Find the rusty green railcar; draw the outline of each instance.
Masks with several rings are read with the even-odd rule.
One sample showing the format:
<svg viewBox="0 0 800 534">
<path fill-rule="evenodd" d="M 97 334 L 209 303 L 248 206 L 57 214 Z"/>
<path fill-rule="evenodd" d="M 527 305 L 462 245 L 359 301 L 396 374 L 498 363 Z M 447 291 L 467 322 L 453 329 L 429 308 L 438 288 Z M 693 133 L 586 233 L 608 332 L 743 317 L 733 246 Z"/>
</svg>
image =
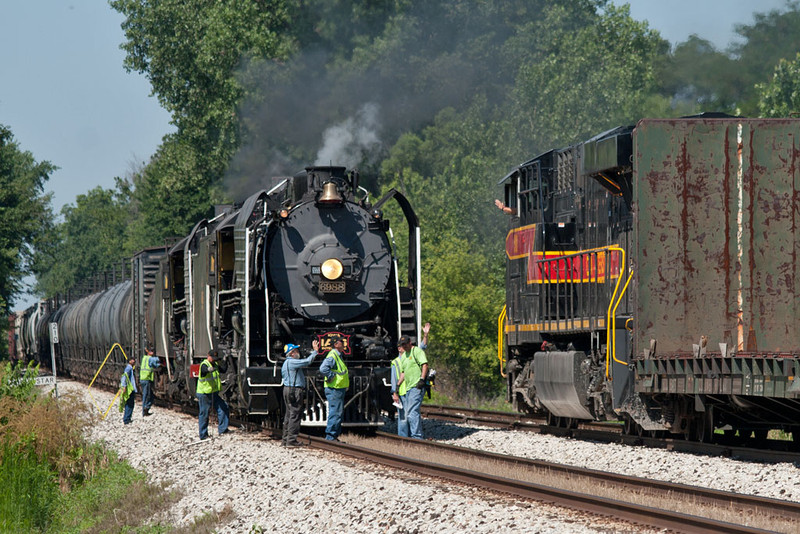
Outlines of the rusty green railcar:
<svg viewBox="0 0 800 534">
<path fill-rule="evenodd" d="M 779 428 L 800 434 L 800 309 L 798 252 L 800 248 L 800 149 L 800 120 L 702 116 L 678 119 L 645 119 L 633 127 L 616 128 L 585 142 L 543 154 L 517 168 L 504 179 L 506 202 L 514 208 L 507 245 L 508 261 L 506 318 L 501 324 L 508 347 L 507 373 L 509 397 L 520 410 L 547 412 L 557 424 L 570 425 L 580 419 L 626 419 L 629 431 L 679 433 L 698 440 L 710 440 L 718 427 L 730 436 L 762 438 L 770 428 Z"/>
</svg>

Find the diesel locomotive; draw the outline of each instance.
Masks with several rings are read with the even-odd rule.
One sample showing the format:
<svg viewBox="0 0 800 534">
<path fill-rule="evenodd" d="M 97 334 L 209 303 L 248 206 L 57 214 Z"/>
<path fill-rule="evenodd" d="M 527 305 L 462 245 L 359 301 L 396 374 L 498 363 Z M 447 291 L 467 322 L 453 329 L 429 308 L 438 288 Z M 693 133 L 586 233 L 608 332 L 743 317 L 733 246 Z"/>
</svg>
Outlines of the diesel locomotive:
<svg viewBox="0 0 800 534">
<path fill-rule="evenodd" d="M 211 348 L 217 349 L 228 363 L 221 393 L 237 415 L 272 426 L 279 423 L 282 414 L 281 373 L 284 346 L 291 342 L 310 352 L 313 339 L 321 340 L 321 353 L 330 349 L 329 337 L 335 334 L 345 339 L 344 358 L 350 373 L 343 425 L 369 427 L 382 424 L 382 413 L 394 411 L 389 390 L 389 361 L 395 356 L 397 339 L 403 335 L 417 337 L 420 329 L 420 226 L 410 202 L 394 189 L 372 205 L 366 190 L 360 187 L 358 173 L 334 166 L 309 168 L 283 180 L 270 190 L 259 191 L 237 206 L 223 207 L 215 218 L 199 221 L 188 235 L 168 246 L 149 248 L 134 255 L 127 267 L 90 284 L 81 298 L 50 299 L 19 315 L 16 321 L 17 336 L 31 341 L 16 345 L 21 353 L 35 354 L 43 366 L 50 367 L 49 323 L 57 323 L 56 365 L 58 373 L 90 381 L 115 345 L 139 359 L 150 346 L 164 363 L 154 385 L 156 397 L 167 403 L 193 403 L 198 367 Z M 302 425 L 326 426 L 327 405 L 317 367 L 311 366 Z M 408 233 L 407 268 L 401 272 L 392 230 L 381 208 L 394 198 L 405 218 Z M 115 349 L 95 380 L 113 388 L 118 382 L 125 362 Z"/>
<path fill-rule="evenodd" d="M 703 115 L 678 119 L 645 119 L 632 126 L 615 128 L 581 143 L 544 153 L 514 168 L 501 182 L 510 215 L 507 239 L 506 305 L 498 321 L 502 367 L 509 401 L 520 411 L 546 414 L 552 424 L 569 427 L 582 420 L 623 420 L 628 433 L 678 435 L 705 442 L 722 433 L 732 439 L 763 439 L 770 429 L 782 429 L 800 438 L 800 157 L 800 119 L 752 119 L 719 115 Z"/>
</svg>

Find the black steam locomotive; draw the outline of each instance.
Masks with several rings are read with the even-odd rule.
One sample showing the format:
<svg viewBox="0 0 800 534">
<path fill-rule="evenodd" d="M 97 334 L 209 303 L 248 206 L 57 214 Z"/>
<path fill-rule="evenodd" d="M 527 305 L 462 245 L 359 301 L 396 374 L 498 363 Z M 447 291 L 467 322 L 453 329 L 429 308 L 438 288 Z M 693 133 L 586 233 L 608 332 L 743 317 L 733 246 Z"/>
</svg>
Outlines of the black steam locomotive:
<svg viewBox="0 0 800 534">
<path fill-rule="evenodd" d="M 156 397 L 168 402 L 191 403 L 194 396 L 198 366 L 212 347 L 219 350 L 228 363 L 221 393 L 238 415 L 270 424 L 279 422 L 282 408 L 280 369 L 284 345 L 291 342 L 310 352 L 313 339 L 321 340 L 321 353 L 329 348 L 329 336 L 336 334 L 345 339 L 344 358 L 351 372 L 343 424 L 347 426 L 374 426 L 381 423 L 381 412 L 393 410 L 388 385 L 388 367 L 400 335 L 417 336 L 420 328 L 419 222 L 408 200 L 394 189 L 373 205 L 358 184 L 358 174 L 341 167 L 308 167 L 304 171 L 250 197 L 240 206 L 224 209 L 213 219 L 199 221 L 188 235 L 170 247 L 149 248 L 136 254 L 124 272 L 111 275 L 101 282 L 107 289 L 92 292 L 83 298 L 47 301 L 17 318 L 18 332 L 36 331 L 30 342 L 18 343 L 20 355 L 38 352 L 38 359 L 49 368 L 49 323 L 57 323 L 59 339 L 55 358 L 59 373 L 90 381 L 115 344 L 139 359 L 150 346 L 163 361 L 163 371 L 156 377 Z M 401 274 L 388 220 L 383 217 L 382 206 L 393 197 L 400 205 L 408 226 L 408 269 Z M 324 426 L 327 422 L 327 406 L 322 390 L 322 378 L 311 368 L 303 426 Z M 112 387 L 118 383 L 124 359 L 116 354 L 108 359 L 97 381 Z"/>
<path fill-rule="evenodd" d="M 707 115 L 673 120 L 642 120 L 635 126 L 617 128 L 575 145 L 542 154 L 517 167 L 503 179 L 505 202 L 513 211 L 507 241 L 507 300 L 499 326 L 509 352 L 504 365 L 509 400 L 520 411 L 546 413 L 554 425 L 571 426 L 581 420 L 624 419 L 628 433 L 679 433 L 691 439 L 708 441 L 719 428 L 729 439 L 764 439 L 769 429 L 784 429 L 800 441 L 800 264 L 796 256 L 800 246 L 800 186 L 798 180 L 800 119 L 770 120 Z"/>
</svg>

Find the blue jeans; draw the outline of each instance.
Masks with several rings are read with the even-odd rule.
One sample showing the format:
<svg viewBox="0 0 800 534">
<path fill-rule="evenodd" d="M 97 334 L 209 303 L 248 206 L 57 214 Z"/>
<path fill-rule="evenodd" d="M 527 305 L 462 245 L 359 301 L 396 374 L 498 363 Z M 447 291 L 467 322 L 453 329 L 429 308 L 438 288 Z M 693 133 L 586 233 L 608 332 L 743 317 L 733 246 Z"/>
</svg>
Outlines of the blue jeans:
<svg viewBox="0 0 800 534">
<path fill-rule="evenodd" d="M 149 410 L 153 403 L 153 381 L 147 380 L 141 380 L 140 383 L 142 387 L 142 406 L 143 414 Z"/>
<path fill-rule="evenodd" d="M 326 388 L 324 390 L 326 398 L 328 402 L 328 418 L 326 432 L 326 440 L 332 440 L 337 439 L 341 434 L 344 403 L 346 388 Z"/>
<path fill-rule="evenodd" d="M 400 397 L 400 404 L 404 407 L 397 410 L 397 431 L 399 436 L 404 437 L 410 437 L 409 428 L 409 423 L 407 417 L 407 413 L 405 409 L 406 395 Z"/>
<path fill-rule="evenodd" d="M 213 392 L 209 394 L 204 394 L 198 393 L 197 396 L 199 403 L 199 437 L 202 439 L 208 437 L 208 431 L 209 413 L 213 403 L 216 408 L 218 423 L 218 433 L 221 434 L 227 431 L 228 427 L 228 423 L 229 409 L 227 403 L 219 396 L 218 392 Z"/>
<path fill-rule="evenodd" d="M 416 439 L 423 439 L 421 419 L 420 411 L 424 393 L 423 390 L 414 387 L 408 390 L 402 401 L 405 410 L 410 432 L 410 437 Z"/>
<path fill-rule="evenodd" d="M 134 409 L 135 399 L 135 392 L 131 392 L 131 393 L 124 406 L 123 419 L 123 423 L 127 424 L 131 423 L 132 419 L 132 414 Z"/>
</svg>

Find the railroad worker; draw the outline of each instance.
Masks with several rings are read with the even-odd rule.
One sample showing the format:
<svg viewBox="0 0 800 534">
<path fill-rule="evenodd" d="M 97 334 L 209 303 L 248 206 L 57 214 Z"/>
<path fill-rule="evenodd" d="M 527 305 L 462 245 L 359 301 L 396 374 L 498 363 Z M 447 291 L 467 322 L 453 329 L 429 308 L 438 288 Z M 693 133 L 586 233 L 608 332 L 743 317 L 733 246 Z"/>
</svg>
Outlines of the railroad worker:
<svg viewBox="0 0 800 534">
<path fill-rule="evenodd" d="M 283 391 L 283 397 L 286 409 L 283 423 L 282 444 L 286 446 L 301 446 L 297 439 L 299 433 L 303 404 L 306 388 L 306 380 L 304 369 L 310 365 L 318 353 L 319 341 L 315 339 L 312 343 L 313 350 L 308 357 L 301 359 L 298 345 L 288 343 L 284 348 L 286 359 L 281 368 L 281 375 L 284 386 Z"/>
<path fill-rule="evenodd" d="M 426 322 L 422 329 L 423 333 L 423 337 L 421 342 L 418 346 L 423 350 L 427 350 L 428 346 L 428 340 L 429 334 L 431 327 L 431 322 Z"/>
<path fill-rule="evenodd" d="M 406 418 L 406 413 L 403 407 L 402 400 L 398 392 L 404 381 L 404 375 L 400 369 L 404 353 L 402 347 L 399 347 L 399 353 L 397 357 L 393 359 L 390 366 L 391 378 L 391 393 L 393 401 L 393 405 L 397 408 L 397 431 L 399 436 L 404 437 L 409 437 L 409 433 L 408 422 Z"/>
<path fill-rule="evenodd" d="M 152 348 L 148 347 L 145 352 L 146 352 L 141 361 L 139 380 L 142 388 L 142 416 L 148 416 L 152 415 L 150 409 L 153 403 L 154 394 L 153 393 L 154 370 L 160 367 L 160 359 L 154 356 L 154 352 Z"/>
<path fill-rule="evenodd" d="M 135 357 L 130 356 L 121 378 L 120 387 L 120 404 L 123 409 L 123 423 L 127 425 L 132 422 L 132 414 L 134 409 L 135 399 L 135 394 L 138 390 L 137 389 L 134 371 L 135 361 Z"/>
<path fill-rule="evenodd" d="M 212 407 L 216 407 L 218 423 L 218 434 L 222 435 L 230 432 L 228 427 L 229 411 L 228 404 L 218 395 L 221 388 L 220 372 L 224 373 L 227 369 L 227 364 L 220 356 L 216 349 L 210 349 L 207 358 L 200 365 L 199 376 L 197 384 L 197 395 L 199 403 L 199 436 L 202 441 L 209 437 L 208 431 L 209 413 Z"/>
<path fill-rule="evenodd" d="M 342 359 L 343 341 L 341 337 L 333 336 L 331 340 L 333 346 L 322 363 L 319 370 L 324 379 L 324 390 L 328 405 L 328 420 L 326 430 L 326 440 L 339 441 L 338 438 L 341 433 L 345 394 L 349 384 L 349 376 L 347 367 Z"/>
<path fill-rule="evenodd" d="M 410 437 L 416 439 L 423 439 L 420 411 L 425 389 L 425 384 L 429 367 L 425 353 L 421 348 L 413 346 L 409 337 L 404 335 L 398 341 L 398 345 L 404 352 L 400 368 L 404 375 L 404 380 L 400 387 L 400 394 L 408 423 Z"/>
</svg>

